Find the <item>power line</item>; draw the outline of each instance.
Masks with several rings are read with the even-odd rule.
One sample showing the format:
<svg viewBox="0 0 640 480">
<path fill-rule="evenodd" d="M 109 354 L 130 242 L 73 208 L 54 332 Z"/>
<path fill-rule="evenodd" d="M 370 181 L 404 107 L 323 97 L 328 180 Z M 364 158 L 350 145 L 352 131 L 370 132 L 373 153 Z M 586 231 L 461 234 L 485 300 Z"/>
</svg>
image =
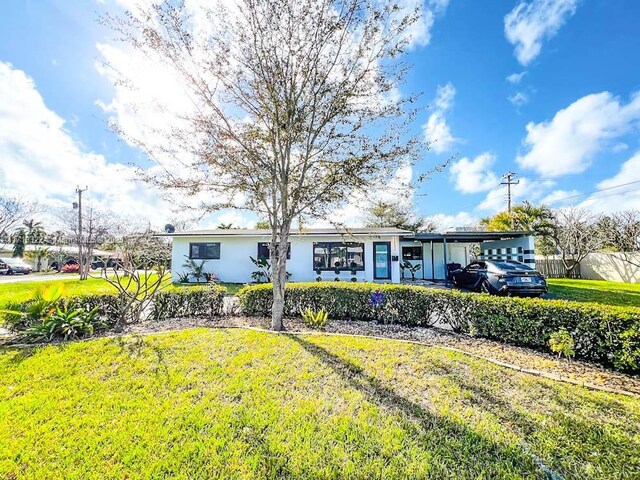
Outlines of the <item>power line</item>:
<svg viewBox="0 0 640 480">
<path fill-rule="evenodd" d="M 569 199 L 576 198 L 593 194 L 617 188 L 634 184 L 640 183 L 640 179 L 636 181 L 629 182 L 622 184 L 616 185 L 593 191 L 574 195 L 554 200 L 548 203 L 555 203 Z M 626 193 L 624 192 L 620 192 L 612 194 L 615 195 L 621 193 Z M 635 191 L 634 189 L 630 191 Z"/>
<path fill-rule="evenodd" d="M 507 181 L 501 183 L 501 185 L 507 185 L 507 192 L 508 212 L 511 216 L 511 206 L 512 202 L 511 187 L 512 185 L 516 185 L 520 183 L 520 181 L 511 181 L 517 174 L 513 172 L 509 172 L 501 177 Z"/>
</svg>

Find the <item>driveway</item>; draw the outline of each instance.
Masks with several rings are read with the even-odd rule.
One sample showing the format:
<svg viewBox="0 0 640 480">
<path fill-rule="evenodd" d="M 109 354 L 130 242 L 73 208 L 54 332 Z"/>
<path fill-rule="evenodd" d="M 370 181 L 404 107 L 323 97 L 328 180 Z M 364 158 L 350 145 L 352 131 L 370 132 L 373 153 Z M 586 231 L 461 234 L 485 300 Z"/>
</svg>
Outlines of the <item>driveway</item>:
<svg viewBox="0 0 640 480">
<path fill-rule="evenodd" d="M 78 279 L 78 275 L 72 274 L 40 274 L 36 273 L 34 274 L 24 275 L 20 274 L 8 275 L 0 275 L 0 284 L 16 283 L 38 281 L 50 281 L 65 280 Z"/>
</svg>

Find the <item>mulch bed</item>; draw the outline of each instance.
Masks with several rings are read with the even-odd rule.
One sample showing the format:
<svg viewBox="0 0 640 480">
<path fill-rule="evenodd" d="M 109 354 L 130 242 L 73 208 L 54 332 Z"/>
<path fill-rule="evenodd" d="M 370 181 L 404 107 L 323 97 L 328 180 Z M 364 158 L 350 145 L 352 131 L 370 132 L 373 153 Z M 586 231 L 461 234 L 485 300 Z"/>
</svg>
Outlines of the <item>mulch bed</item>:
<svg viewBox="0 0 640 480">
<path fill-rule="evenodd" d="M 462 351 L 512 368 L 539 375 L 597 388 L 640 396 L 640 376 L 633 376 L 609 370 L 596 364 L 559 359 L 549 354 L 522 347 L 517 347 L 490 340 L 468 336 L 437 328 L 406 327 L 398 325 L 384 325 L 371 322 L 329 320 L 323 332 L 333 334 L 343 334 L 367 336 L 416 342 L 430 346 L 443 347 Z M 172 319 L 159 322 L 147 322 L 127 327 L 123 334 L 141 334 L 154 333 L 198 327 L 219 328 L 245 328 L 270 329 L 270 319 L 258 317 L 224 316 L 212 320 L 197 318 Z M 300 319 L 291 318 L 284 321 L 288 333 L 320 333 L 305 325 Z M 3 342 L 0 338 L 0 346 L 10 344 L 12 339 L 6 337 Z M 110 337 L 114 332 L 106 332 Z"/>
</svg>

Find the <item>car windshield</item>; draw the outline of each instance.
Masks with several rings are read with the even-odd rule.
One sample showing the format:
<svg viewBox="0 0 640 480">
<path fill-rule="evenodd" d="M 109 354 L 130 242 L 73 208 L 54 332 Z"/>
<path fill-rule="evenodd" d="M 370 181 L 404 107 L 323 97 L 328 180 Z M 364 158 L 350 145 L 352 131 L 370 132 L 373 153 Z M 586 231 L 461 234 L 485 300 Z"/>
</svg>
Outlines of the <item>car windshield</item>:
<svg viewBox="0 0 640 480">
<path fill-rule="evenodd" d="M 503 270 L 533 270 L 528 266 L 519 262 L 501 262 L 497 261 L 499 262 L 493 262 L 493 265 L 497 268 Z"/>
</svg>

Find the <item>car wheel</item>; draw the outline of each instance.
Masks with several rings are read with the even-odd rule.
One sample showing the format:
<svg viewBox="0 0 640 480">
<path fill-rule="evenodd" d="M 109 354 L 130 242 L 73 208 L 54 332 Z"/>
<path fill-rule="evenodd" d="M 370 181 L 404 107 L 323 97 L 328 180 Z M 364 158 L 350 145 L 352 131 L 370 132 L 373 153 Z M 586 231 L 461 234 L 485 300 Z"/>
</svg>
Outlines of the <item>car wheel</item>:
<svg viewBox="0 0 640 480">
<path fill-rule="evenodd" d="M 488 281 L 486 280 L 482 280 L 480 284 L 480 292 L 483 293 L 491 294 L 491 289 Z"/>
<path fill-rule="evenodd" d="M 9 269 L 6 274 L 9 275 L 13 275 L 14 273 L 12 269 Z"/>
</svg>

